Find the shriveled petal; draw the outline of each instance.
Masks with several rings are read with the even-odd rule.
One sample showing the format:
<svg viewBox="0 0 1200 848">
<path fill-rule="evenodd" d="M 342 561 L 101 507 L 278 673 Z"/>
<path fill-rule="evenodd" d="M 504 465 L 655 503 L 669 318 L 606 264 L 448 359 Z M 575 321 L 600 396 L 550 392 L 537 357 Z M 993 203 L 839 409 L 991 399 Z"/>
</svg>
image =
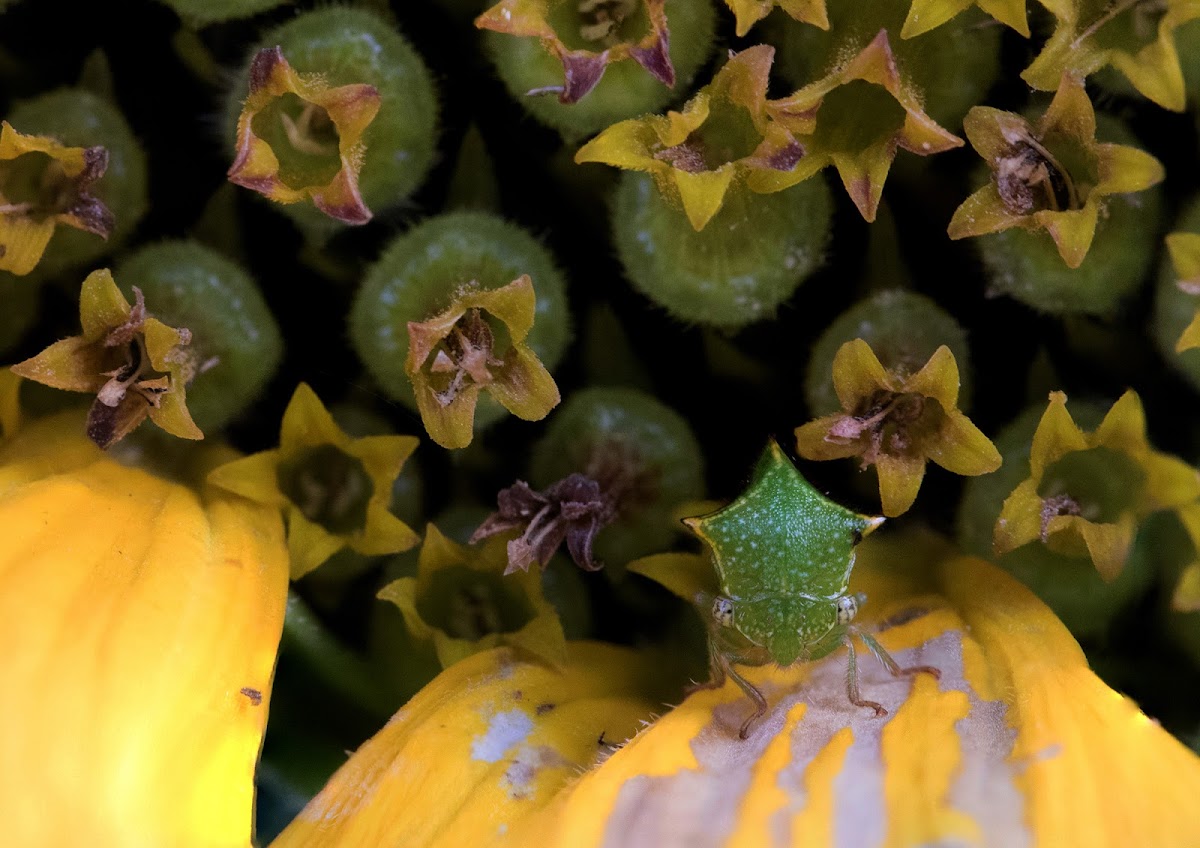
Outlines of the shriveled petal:
<svg viewBox="0 0 1200 848">
<path fill-rule="evenodd" d="M 1124 515 L 1116 523 L 1102 523 L 1078 520 L 1079 532 L 1082 536 L 1087 547 L 1088 553 L 1098 572 L 1104 580 L 1110 582 L 1118 577 L 1126 562 L 1137 531 L 1136 521 L 1132 515 Z"/>
<path fill-rule="evenodd" d="M 486 387 L 490 395 L 513 414 L 524 420 L 536 421 L 545 417 L 560 401 L 560 394 L 552 376 L 532 351 L 524 345 L 516 345 L 506 353 L 503 365 L 495 369 L 493 382 Z"/>
<path fill-rule="evenodd" d="M 373 215 L 362 198 L 358 184 L 358 179 L 351 161 L 343 156 L 342 167 L 327 186 L 313 189 L 309 193 L 315 207 L 330 217 L 350 225 L 361 225 L 370 221 Z M 268 195 L 282 202 L 282 198 Z"/>
<path fill-rule="evenodd" d="M 287 540 L 290 564 L 291 579 L 296 580 L 314 570 L 347 545 L 347 539 L 334 535 L 320 525 L 310 520 L 295 506 L 289 505 L 287 509 Z"/>
<path fill-rule="evenodd" d="M 49 217 L 38 220 L 19 214 L 0 214 L 0 271 L 6 271 L 18 276 L 26 275 L 34 269 L 42 257 L 55 229 L 55 218 Z"/>
<path fill-rule="evenodd" d="M 1042 532 L 1042 522 L 1043 502 L 1037 491 L 1037 481 L 1030 479 L 1022 482 L 1005 500 L 995 526 L 993 537 L 993 548 L 996 554 L 1005 554 L 1039 538 Z"/>
<path fill-rule="evenodd" d="M 660 584 L 677 596 L 690 603 L 695 603 L 701 598 L 710 598 L 720 592 L 713 566 L 706 555 L 685 553 L 665 553 L 642 558 L 627 564 L 627 570 L 643 576 Z"/>
<path fill-rule="evenodd" d="M 881 389 L 892 389 L 888 374 L 867 342 L 862 339 L 855 339 L 842 345 L 835 355 L 832 371 L 833 385 L 844 410 L 853 411 L 865 400 Z"/>
<path fill-rule="evenodd" d="M 5 785 L 5 841 L 14 845 L 96 845 L 247 846 L 251 841 L 254 797 L 253 775 L 267 716 L 275 654 L 282 627 L 287 581 L 286 551 L 278 512 L 223 496 L 202 502 L 190 489 L 114 463 L 83 438 L 76 419 L 35 421 L 2 449 L 0 461 L 0 587 L 0 639 L 21 649 L 6 652 L 0 671 L 7 720 L 0 732 L 0 779 Z M 76 464 L 31 481 L 23 475 L 24 457 L 52 452 Z"/>
<path fill-rule="evenodd" d="M 1066 407 L 1067 396 L 1061 392 L 1051 392 L 1047 409 L 1040 420 L 1031 445 L 1030 463 L 1032 480 L 1039 484 L 1046 467 L 1071 452 L 1085 450 L 1090 446 L 1082 431 L 1075 423 Z"/>
<path fill-rule="evenodd" d="M 990 440 L 961 412 L 955 409 L 947 411 L 945 421 L 925 449 L 929 459 L 955 474 L 973 476 L 990 473 L 998 469 L 1002 462 L 1001 455 Z"/>
<path fill-rule="evenodd" d="M 592 642 L 573 642 L 562 670 L 556 670 L 506 647 L 476 654 L 447 669 L 422 691 L 346 763 L 273 844 L 274 848 L 298 848 L 302 846 L 402 844 L 414 848 L 438 845 L 490 846 L 544 808 L 586 768 L 637 731 L 642 720 L 649 718 L 658 703 L 643 694 L 656 669 L 643 652 Z M 546 844 L 538 837 L 528 844 Z"/>
<path fill-rule="evenodd" d="M 881 453 L 876 460 L 875 467 L 878 475 L 883 514 L 888 517 L 896 517 L 907 511 L 912 505 L 919 491 L 925 473 L 926 461 L 924 457 L 897 456 Z"/>
</svg>

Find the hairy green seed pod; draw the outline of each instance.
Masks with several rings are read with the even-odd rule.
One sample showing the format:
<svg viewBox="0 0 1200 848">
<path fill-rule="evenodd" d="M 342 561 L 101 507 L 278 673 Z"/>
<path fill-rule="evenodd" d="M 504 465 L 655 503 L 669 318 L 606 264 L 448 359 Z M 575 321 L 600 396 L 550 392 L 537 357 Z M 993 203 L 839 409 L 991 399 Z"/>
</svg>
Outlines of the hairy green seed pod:
<svg viewBox="0 0 1200 848">
<path fill-rule="evenodd" d="M 94 262 L 123 243 L 134 230 L 147 208 L 147 166 L 145 154 L 124 117 L 114 103 L 86 90 L 68 87 L 16 104 L 6 119 L 19 132 L 53 137 L 66 145 L 79 147 L 102 146 L 108 151 L 108 164 L 104 175 L 89 188 L 90 193 L 103 202 L 113 214 L 115 225 L 107 240 L 71 227 L 57 227 L 38 265 L 37 274 L 47 275 Z"/>
<path fill-rule="evenodd" d="M 769 318 L 822 263 L 830 229 L 832 203 L 826 183 L 813 178 L 776 194 L 756 195 L 743 188 L 729 191 L 721 208 L 701 232 L 696 232 L 682 210 L 665 201 L 649 176 L 629 170 L 621 174 L 612 214 L 615 244 L 626 275 L 634 287 L 681 320 L 732 329 Z"/>
<path fill-rule="evenodd" d="M 588 388 L 571 395 L 553 415 L 544 437 L 533 447 L 530 485 L 539 490 L 573 473 L 584 473 L 601 483 L 601 489 L 615 492 L 620 507 L 617 520 L 596 535 L 595 554 L 608 567 L 619 567 L 635 558 L 668 548 L 679 528 L 671 513 L 680 504 L 704 496 L 703 455 L 690 427 L 680 415 L 642 391 L 620 388 Z"/>
<path fill-rule="evenodd" d="M 142 248 L 124 259 L 113 274 L 128 298 L 134 285 L 143 291 L 149 312 L 170 326 L 190 329 L 193 338 L 187 350 L 195 355 L 199 372 L 187 391 L 187 404 L 197 425 L 208 435 L 226 425 L 256 399 L 278 365 L 282 355 L 282 342 L 279 328 L 252 278 L 241 267 L 210 249 L 189 241 L 169 241 Z"/>
<path fill-rule="evenodd" d="M 710 55 L 714 38 L 715 16 L 711 0 L 667 0 L 665 8 L 669 29 L 669 53 L 676 80 L 674 88 L 667 87 L 631 58 L 609 64 L 596 87 L 576 102 L 564 105 L 553 93 L 531 95 L 527 92 L 564 85 L 563 63 L 545 49 L 539 39 L 489 31 L 484 33 L 485 46 L 502 80 L 514 98 L 537 120 L 557 130 L 569 139 L 582 139 L 616 122 L 646 113 L 659 111 L 686 92 L 693 77 Z M 584 41 L 577 31 L 581 26 L 580 13 L 572 7 L 550 21 L 569 49 L 603 50 L 603 46 Z"/>
<path fill-rule="evenodd" d="M 495 215 L 479 212 L 454 212 L 433 217 L 393 241 L 368 271 L 351 309 L 349 321 L 350 338 L 357 353 L 385 393 L 415 410 L 417 404 L 405 364 L 409 346 L 408 323 L 424 321 L 448 309 L 460 288 L 473 283 L 484 289 L 498 289 L 524 274 L 530 275 L 537 300 L 535 322 L 525 341 L 545 366 L 552 370 L 562 356 L 572 335 L 564 281 L 547 249 L 525 230 Z M 477 427 L 497 420 L 507 412 L 485 392 L 479 399 L 475 421 Z"/>
<path fill-rule="evenodd" d="M 358 184 L 364 204 L 375 214 L 402 203 L 423 181 L 433 161 L 436 148 L 438 105 L 431 74 L 409 42 L 388 22 L 370 11 L 342 6 L 329 6 L 301 14 L 265 35 L 251 56 L 261 48 L 280 47 L 284 58 L 298 73 L 320 75 L 330 87 L 367 83 L 377 88 L 381 101 L 378 113 L 362 135 L 364 150 Z M 344 226 L 306 202 L 281 207 L 305 232 L 326 236 Z M 237 118 L 249 86 L 249 62 L 228 95 L 225 139 L 235 143 Z"/>
<path fill-rule="evenodd" d="M 859 337 L 868 343 L 886 370 L 916 373 L 941 345 L 946 345 L 954 355 L 960 374 L 960 409 L 968 409 L 970 397 L 970 359 L 966 333 L 954 318 L 929 298 L 908 290 L 892 289 L 878 292 L 859 302 L 834 320 L 815 343 L 809 360 L 805 382 L 805 394 L 810 413 L 815 416 L 837 413 L 842 408 L 834 389 L 832 378 L 833 363 L 840 346 Z"/>
<path fill-rule="evenodd" d="M 1120 612 L 1145 593 L 1153 579 L 1153 570 L 1141 538 L 1135 543 L 1119 576 L 1111 584 L 1103 581 L 1089 557 L 1070 557 L 1053 551 L 1037 540 L 1001 556 L 993 554 L 993 531 L 1005 498 L 1030 474 L 1029 457 L 1032 438 L 1045 407 L 1039 405 L 1025 411 L 995 438 L 994 443 L 1003 456 L 1003 464 L 996 473 L 967 479 L 958 515 L 958 541 L 965 551 L 996 562 L 1032 589 L 1079 638 L 1101 638 Z M 1072 416 L 1081 427 L 1091 431 L 1103 418 L 1106 410 L 1093 404 L 1072 401 Z"/>
</svg>

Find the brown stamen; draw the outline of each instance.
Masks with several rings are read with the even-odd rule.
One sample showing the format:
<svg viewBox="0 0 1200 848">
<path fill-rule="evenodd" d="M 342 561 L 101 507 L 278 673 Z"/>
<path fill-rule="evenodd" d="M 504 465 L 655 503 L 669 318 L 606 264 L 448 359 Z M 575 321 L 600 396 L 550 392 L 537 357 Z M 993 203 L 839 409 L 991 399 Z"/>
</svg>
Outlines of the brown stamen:
<svg viewBox="0 0 1200 848">
<path fill-rule="evenodd" d="M 1046 498 L 1042 500 L 1040 538 L 1043 544 L 1047 543 L 1049 538 L 1049 524 L 1053 518 L 1065 515 L 1077 516 L 1081 514 L 1081 508 L 1079 503 L 1069 495 L 1064 494 Z"/>
</svg>

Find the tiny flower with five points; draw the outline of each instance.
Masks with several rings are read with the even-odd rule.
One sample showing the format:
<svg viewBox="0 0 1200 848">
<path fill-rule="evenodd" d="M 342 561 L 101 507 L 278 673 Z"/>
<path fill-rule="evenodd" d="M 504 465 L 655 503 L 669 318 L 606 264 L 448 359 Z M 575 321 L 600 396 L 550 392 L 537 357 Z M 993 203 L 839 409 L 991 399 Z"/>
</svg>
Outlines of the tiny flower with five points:
<svg viewBox="0 0 1200 848">
<path fill-rule="evenodd" d="M 503 645 L 516 648 L 550 664 L 561 667 L 566 657 L 566 640 L 558 614 L 542 593 L 540 572 L 509 573 L 506 540 L 494 537 L 478 547 L 463 546 L 445 537 L 432 523 L 428 525 L 419 557 L 417 577 L 403 577 L 383 587 L 378 596 L 397 605 L 411 634 L 420 641 L 431 642 L 443 667 L 448 667 L 473 654 Z"/>
<path fill-rule="evenodd" d="M 1036 541 L 1063 555 L 1089 556 L 1103 579 L 1113 581 L 1124 567 L 1141 519 L 1158 510 L 1178 510 L 1200 499 L 1200 473 L 1176 457 L 1154 450 L 1147 440 L 1145 415 L 1138 394 L 1129 390 L 1113 405 L 1094 433 L 1083 433 L 1067 410 L 1065 393 L 1053 392 L 1031 444 L 1030 475 L 1005 500 L 994 530 L 994 548 L 999 555 Z"/>
<path fill-rule="evenodd" d="M 1175 30 L 1200 17 L 1200 3 L 1195 0 L 1038 0 L 1056 19 L 1054 32 L 1032 64 L 1021 75 L 1033 87 L 1044 90 L 1054 89 L 1064 73 L 1085 77 L 1109 64 L 1126 77 L 1136 90 L 1163 108 L 1181 112 L 1186 108 L 1185 82 L 1175 42 Z"/>
<path fill-rule="evenodd" d="M 774 8 L 778 7 L 795 20 L 815 26 L 823 30 L 828 30 L 830 25 L 825 0 L 725 0 L 726 4 L 735 15 L 736 23 L 736 32 L 739 37 L 746 35 L 752 26 L 767 16 Z"/>
<path fill-rule="evenodd" d="M 1047 110 L 1034 123 L 1016 114 L 989 107 L 973 107 L 963 122 L 969 140 L 991 169 L 992 179 L 968 198 L 955 212 L 947 230 L 951 239 L 979 236 L 1018 227 L 1034 232 L 1045 231 L 1053 239 L 1064 262 L 1071 268 L 1079 268 L 1090 249 L 1103 209 L 1105 196 L 1146 190 L 1164 179 L 1164 169 L 1154 157 L 1133 147 L 1097 142 L 1095 113 L 1081 80 L 1066 74 Z"/>
<path fill-rule="evenodd" d="M 260 193 L 278 203 L 289 204 L 309 200 L 324 214 L 350 225 L 366 224 L 373 216 L 361 197 L 358 178 L 366 150 L 361 137 L 380 109 L 381 99 L 377 89 L 368 83 L 329 87 L 319 75 L 300 74 L 291 67 L 279 47 L 261 49 L 251 63 L 248 94 L 237 122 L 237 155 L 227 174 L 229 181 Z"/>
<path fill-rule="evenodd" d="M 477 17 L 475 27 L 520 37 L 537 38 L 547 52 L 563 64 L 564 84 L 531 90 L 528 95 L 557 94 L 560 102 L 571 105 L 591 92 L 600 81 L 609 64 L 631 59 L 666 86 L 674 87 L 675 71 L 668 52 L 669 33 L 664 0 L 502 0 Z"/>
<path fill-rule="evenodd" d="M 833 384 L 844 411 L 812 421 L 796 429 L 797 451 L 807 459 L 825 460 L 859 456 L 863 467 L 876 466 L 883 512 L 891 518 L 908 510 L 916 499 L 929 460 L 954 473 L 971 476 L 989 473 L 1000 467 L 1001 457 L 989 439 L 958 409 L 959 377 L 957 362 L 947 346 L 942 345 L 918 371 L 886 370 L 865 340 L 856 339 L 840 347 L 833 364 Z"/>
<path fill-rule="evenodd" d="M 115 224 L 113 214 L 102 201 L 91 193 L 92 187 L 105 173 L 110 158 L 105 147 L 68 147 L 49 137 L 21 134 L 5 121 L 0 123 L 0 269 L 20 276 L 28 274 L 39 262 L 58 224 L 63 224 L 107 239 Z"/>
<path fill-rule="evenodd" d="M 408 323 L 409 349 L 405 365 L 425 428 L 433 440 L 445 448 L 463 448 L 472 441 L 475 411 L 480 392 L 485 392 L 516 416 L 528 421 L 542 420 L 559 402 L 560 396 L 553 378 L 525 340 L 534 324 L 537 302 L 531 277 L 524 275 L 499 289 L 482 289 L 469 283 L 457 292 L 446 310 L 424 321 Z"/>
<path fill-rule="evenodd" d="M 794 173 L 805 152 L 792 133 L 768 114 L 766 97 L 769 73 L 774 57 L 774 48 L 762 44 L 733 55 L 714 78 L 678 111 L 623 121 L 606 129 L 576 153 L 576 163 L 597 162 L 628 170 L 649 172 L 663 197 L 680 204 L 695 231 L 701 231 L 722 205 L 729 192 L 747 189 L 757 193 L 771 193 L 792 186 L 805 177 Z"/>
<path fill-rule="evenodd" d="M 210 472 L 208 482 L 253 501 L 284 509 L 292 579 L 297 579 L 316 568 L 346 546 L 369 557 L 406 551 L 419 541 L 414 531 L 388 510 L 394 481 L 419 441 L 411 436 L 383 435 L 352 438 L 340 429 L 313 390 L 304 383 L 298 386 L 284 414 L 281 425 L 279 447 L 230 462 Z"/>
<path fill-rule="evenodd" d="M 90 273 L 82 285 L 80 299 L 82 334 L 58 341 L 35 356 L 11 367 L 21 377 L 59 389 L 97 395 L 87 416 L 86 435 L 104 449 L 125 437 L 147 417 L 163 430 L 182 439 L 203 439 L 186 406 L 186 386 L 202 367 L 186 348 L 192 340 L 189 329 L 169 327 L 148 313 L 140 288 L 134 287 L 135 302 L 131 307 L 107 268 Z"/>
</svg>

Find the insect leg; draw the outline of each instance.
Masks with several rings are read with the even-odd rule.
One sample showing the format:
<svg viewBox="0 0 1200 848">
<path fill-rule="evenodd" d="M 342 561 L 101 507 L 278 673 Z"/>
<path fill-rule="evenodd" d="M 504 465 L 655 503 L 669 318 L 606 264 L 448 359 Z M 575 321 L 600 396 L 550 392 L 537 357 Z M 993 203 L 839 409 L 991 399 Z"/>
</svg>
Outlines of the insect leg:
<svg viewBox="0 0 1200 848">
<path fill-rule="evenodd" d="M 854 633 L 860 637 L 874 655 L 887 669 L 892 675 L 896 677 L 921 673 L 931 674 L 935 679 L 940 679 L 940 670 L 934 667 L 926 666 L 901 667 L 896 661 L 873 636 L 855 628 Z"/>
<path fill-rule="evenodd" d="M 846 682 L 848 700 L 856 706 L 874 709 L 876 717 L 885 717 L 889 712 L 879 703 L 863 699 L 860 694 L 857 667 L 857 655 L 851 636 L 848 632 L 844 638 L 844 642 L 848 649 L 848 658 Z"/>
<path fill-rule="evenodd" d="M 724 667 L 724 671 L 742 690 L 754 702 L 755 710 L 743 723 L 739 731 L 739 738 L 746 739 L 753 726 L 766 712 L 768 705 L 766 699 L 760 690 L 734 669 L 728 657 L 720 654 L 720 662 Z"/>
</svg>

